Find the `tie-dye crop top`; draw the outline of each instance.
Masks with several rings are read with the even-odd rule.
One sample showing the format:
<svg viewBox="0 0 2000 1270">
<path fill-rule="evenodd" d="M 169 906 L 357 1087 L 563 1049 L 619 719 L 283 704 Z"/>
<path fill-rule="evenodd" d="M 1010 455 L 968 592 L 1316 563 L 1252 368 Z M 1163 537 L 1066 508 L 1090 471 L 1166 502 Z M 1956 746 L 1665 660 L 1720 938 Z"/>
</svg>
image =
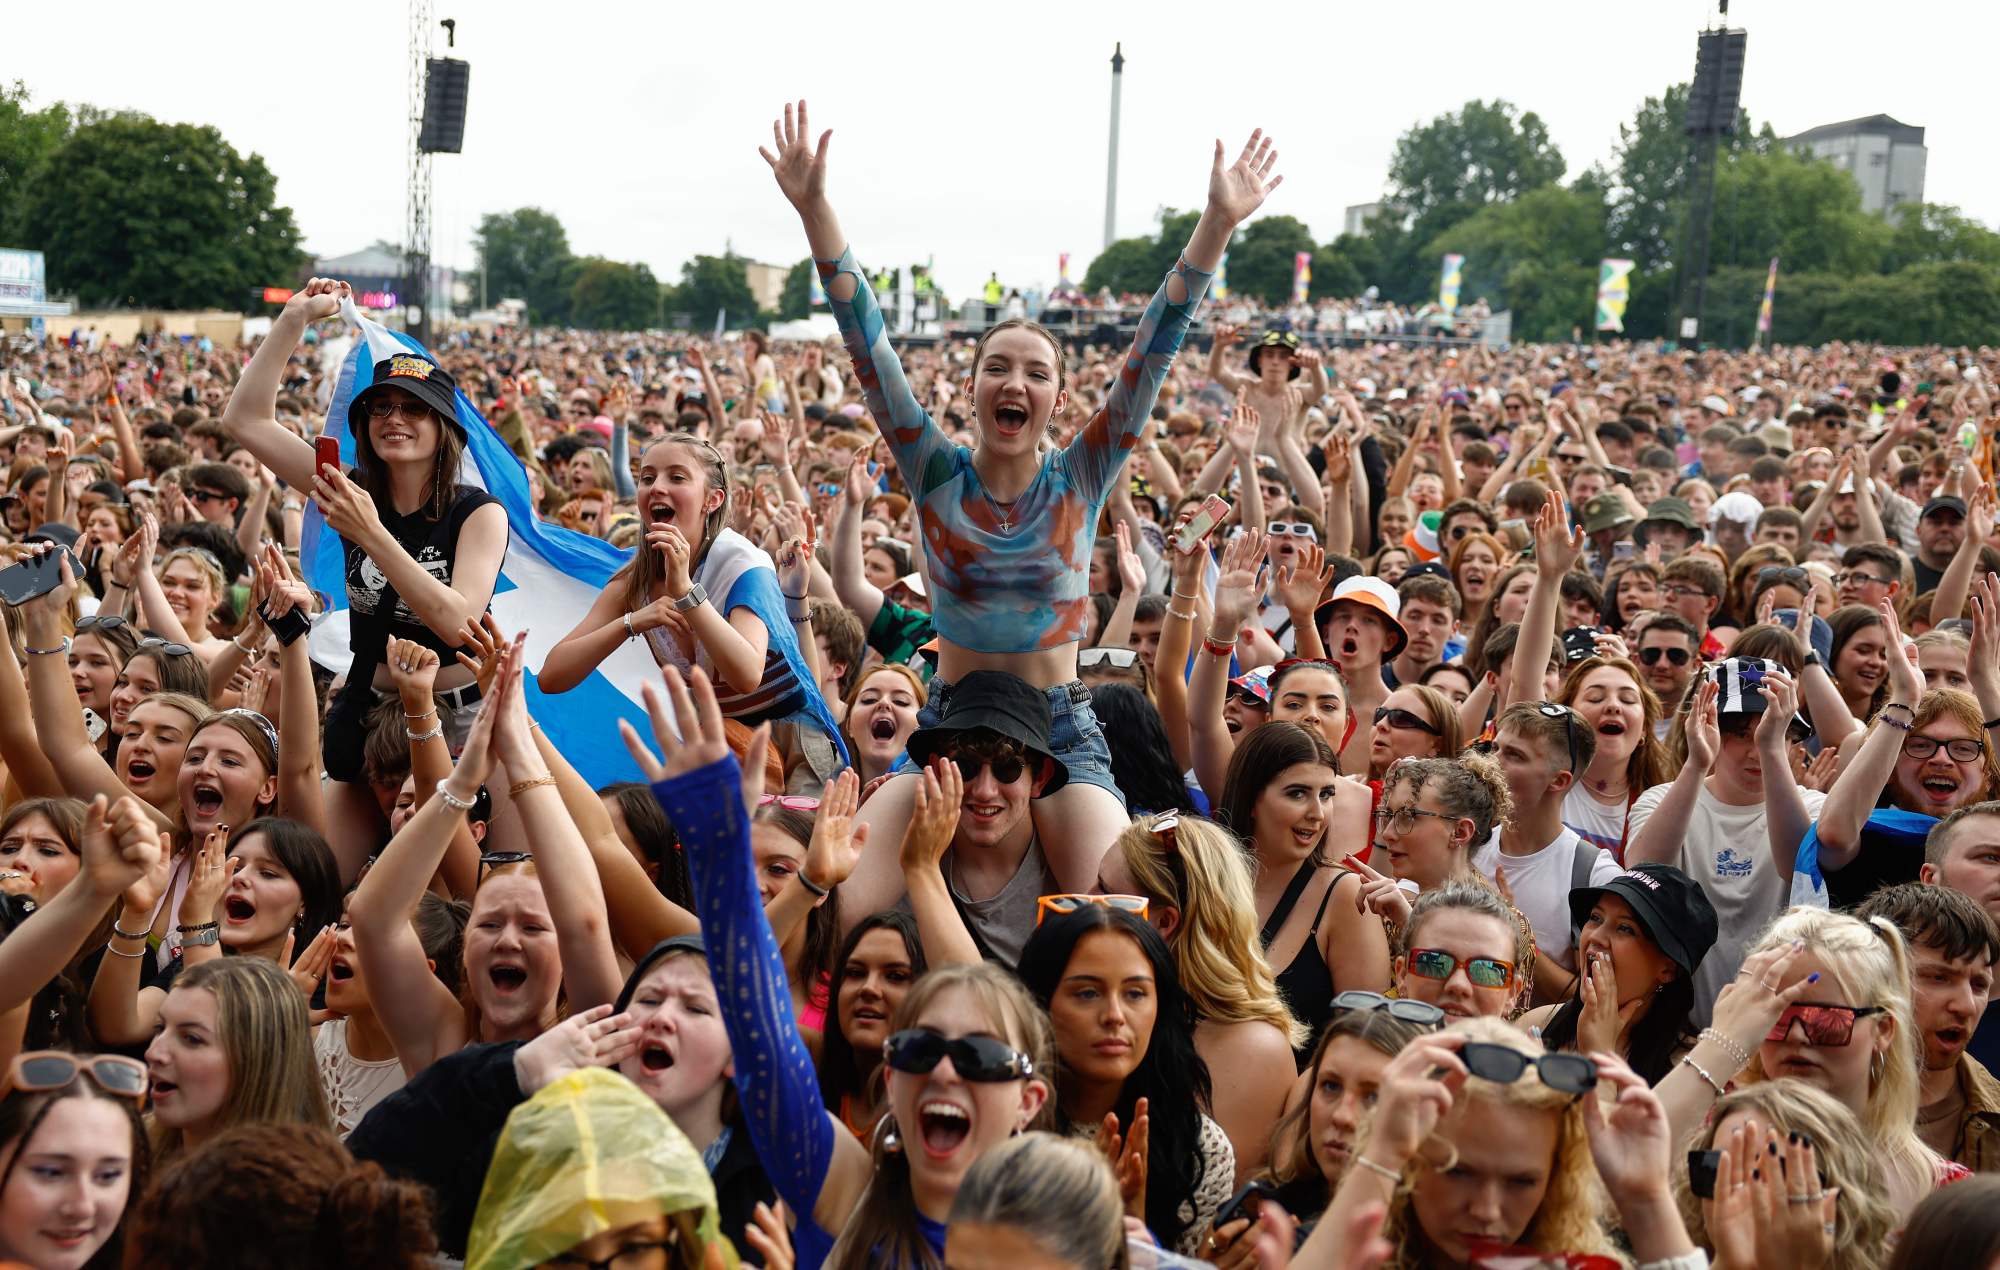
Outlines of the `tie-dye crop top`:
<svg viewBox="0 0 2000 1270">
<path fill-rule="evenodd" d="M 919 511 L 919 524 L 931 582 L 934 623 L 940 636 L 964 648 L 987 653 L 1028 652 L 1082 640 L 1087 627 L 1089 566 L 1101 508 L 1140 435 L 1212 276 L 1179 260 L 1147 307 L 1104 405 L 1066 448 L 1046 455 L 1036 478 L 1007 511 L 1008 531 L 975 470 L 972 451 L 951 441 L 912 394 L 876 299 L 850 248 L 836 261 L 815 262 L 869 405 Z M 849 301 L 833 299 L 833 280 L 843 272 L 855 278 L 856 292 Z M 1184 281 L 1186 300 L 1172 303 L 1167 294 L 1176 275 Z"/>
</svg>

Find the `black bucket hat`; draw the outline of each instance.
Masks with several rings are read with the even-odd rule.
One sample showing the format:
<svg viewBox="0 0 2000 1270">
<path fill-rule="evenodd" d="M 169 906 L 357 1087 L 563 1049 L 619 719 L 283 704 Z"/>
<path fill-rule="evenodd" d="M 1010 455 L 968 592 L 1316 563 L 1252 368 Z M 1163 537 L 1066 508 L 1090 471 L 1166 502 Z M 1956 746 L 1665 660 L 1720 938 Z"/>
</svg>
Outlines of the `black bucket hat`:
<svg viewBox="0 0 2000 1270">
<path fill-rule="evenodd" d="M 1684 872 L 1672 866 L 1651 863 L 1635 865 L 1600 886 L 1575 888 L 1568 893 L 1573 935 L 1581 929 L 1600 893 L 1615 894 L 1631 907 L 1653 942 L 1689 976 L 1717 941 L 1719 927 L 1716 912 L 1701 887 Z"/>
<path fill-rule="evenodd" d="M 1261 355 L 1266 348 L 1281 348 L 1294 353 L 1300 346 L 1300 339 L 1294 332 L 1274 330 L 1267 330 L 1248 354 L 1248 365 L 1253 374 L 1261 373 L 1259 364 Z M 1296 360 L 1290 369 L 1288 380 L 1297 378 L 1302 371 Z"/>
<path fill-rule="evenodd" d="M 1028 752 L 1052 764 L 1050 779 L 1036 797 L 1052 794 L 1068 783 L 1069 775 L 1065 764 L 1054 754 L 1051 736 L 1052 718 L 1046 695 L 1017 676 L 1001 671 L 980 670 L 969 673 L 951 687 L 942 718 L 936 726 L 917 730 L 907 741 L 907 751 L 912 761 L 921 767 L 961 733 L 984 729 L 1021 744 Z"/>
<path fill-rule="evenodd" d="M 707 958 L 705 943 L 701 935 L 680 935 L 658 942 L 635 965 L 624 984 L 615 1002 L 613 1013 L 620 1014 L 627 1010 L 642 980 L 661 960 L 674 953 L 686 953 Z"/>
<path fill-rule="evenodd" d="M 466 439 L 465 429 L 457 417 L 455 380 L 451 374 L 428 357 L 412 352 L 396 354 L 375 364 L 372 382 L 352 399 L 348 412 L 350 429 L 355 436 L 363 435 L 368 423 L 367 402 L 392 387 L 401 389 L 416 397 L 436 411 L 459 436 L 462 441 Z"/>
</svg>

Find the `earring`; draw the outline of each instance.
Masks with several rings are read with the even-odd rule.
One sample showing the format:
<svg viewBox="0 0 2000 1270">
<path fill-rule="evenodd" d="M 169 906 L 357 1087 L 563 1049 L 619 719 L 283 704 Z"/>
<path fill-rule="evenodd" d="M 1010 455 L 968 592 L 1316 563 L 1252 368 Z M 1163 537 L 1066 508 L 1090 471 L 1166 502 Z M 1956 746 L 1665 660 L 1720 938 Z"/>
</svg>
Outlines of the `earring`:
<svg viewBox="0 0 2000 1270">
<path fill-rule="evenodd" d="M 885 1116 L 879 1125 L 879 1141 L 882 1151 L 889 1155 L 896 1155 L 904 1152 L 898 1129 L 893 1117 Z"/>
<path fill-rule="evenodd" d="M 1871 1056 L 1869 1067 L 1871 1088 L 1880 1082 L 1886 1068 L 1886 1059 L 1882 1052 L 1878 1051 Z"/>
</svg>

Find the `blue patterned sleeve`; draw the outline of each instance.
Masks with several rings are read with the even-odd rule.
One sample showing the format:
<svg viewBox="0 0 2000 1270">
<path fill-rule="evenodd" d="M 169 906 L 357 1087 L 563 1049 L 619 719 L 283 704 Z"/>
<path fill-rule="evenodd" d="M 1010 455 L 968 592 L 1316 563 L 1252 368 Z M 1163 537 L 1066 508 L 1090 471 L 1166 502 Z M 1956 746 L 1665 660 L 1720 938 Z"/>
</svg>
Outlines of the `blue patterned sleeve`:
<svg viewBox="0 0 2000 1270">
<path fill-rule="evenodd" d="M 951 456 L 954 446 L 913 394 L 898 356 L 890 345 L 886 324 L 876 296 L 849 246 L 835 261 L 814 260 L 815 265 L 872 415 L 916 501 L 952 475 Z M 843 274 L 853 277 L 856 293 L 846 301 L 835 299 L 835 280 Z"/>
<path fill-rule="evenodd" d="M 1133 451 L 1213 276 L 1193 267 L 1183 256 L 1177 260 L 1141 317 L 1132 343 L 1104 404 L 1066 448 L 1064 456 L 1074 487 L 1093 502 L 1099 500 Z M 1185 288 L 1185 298 L 1176 303 L 1169 297 L 1177 277 Z"/>
<path fill-rule="evenodd" d="M 741 768 L 732 754 L 712 764 L 654 784 L 653 794 L 675 827 L 687 857 L 708 957 L 734 1059 L 736 1085 L 746 1125 L 768 1178 L 800 1220 L 796 1239 L 804 1268 L 809 1247 L 822 1253 L 830 1244 L 811 1216 L 830 1167 L 834 1145 L 832 1125 L 820 1097 L 814 1065 L 797 1029 L 783 957 L 764 917 L 753 868 L 748 819 L 743 806 Z"/>
</svg>

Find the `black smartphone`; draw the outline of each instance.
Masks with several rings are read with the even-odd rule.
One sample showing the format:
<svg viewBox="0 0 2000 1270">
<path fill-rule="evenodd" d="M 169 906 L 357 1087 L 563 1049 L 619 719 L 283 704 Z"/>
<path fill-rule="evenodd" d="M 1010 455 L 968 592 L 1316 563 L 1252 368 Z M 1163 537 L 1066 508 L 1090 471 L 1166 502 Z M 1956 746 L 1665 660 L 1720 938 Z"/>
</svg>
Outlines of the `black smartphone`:
<svg viewBox="0 0 2000 1270">
<path fill-rule="evenodd" d="M 1244 1184 L 1217 1213 L 1212 1226 L 1218 1229 L 1239 1218 L 1247 1218 L 1255 1222 L 1262 1202 L 1276 1195 L 1276 1187 L 1272 1184 L 1258 1179 Z"/>
<path fill-rule="evenodd" d="M 1687 1156 L 1690 1192 L 1697 1198 L 1710 1199 L 1714 1197 L 1715 1184 L 1721 1156 L 1721 1151 L 1710 1150 L 1706 1151 L 1690 1151 Z"/>
<path fill-rule="evenodd" d="M 1595 655 L 1596 650 L 1595 636 L 1598 628 L 1586 626 L 1568 628 L 1562 635 L 1563 654 L 1565 662 L 1572 663 L 1581 661 Z"/>
<path fill-rule="evenodd" d="M 310 631 L 310 619 L 295 606 L 276 618 L 270 615 L 268 602 L 260 607 L 260 616 L 285 647 Z"/>
<path fill-rule="evenodd" d="M 65 547 L 18 563 L 0 571 L 0 598 L 11 604 L 17 605 L 55 590 L 61 583 L 60 562 L 65 558 L 69 560 L 73 578 L 81 579 L 84 572 L 83 566 L 71 550 Z"/>
</svg>

